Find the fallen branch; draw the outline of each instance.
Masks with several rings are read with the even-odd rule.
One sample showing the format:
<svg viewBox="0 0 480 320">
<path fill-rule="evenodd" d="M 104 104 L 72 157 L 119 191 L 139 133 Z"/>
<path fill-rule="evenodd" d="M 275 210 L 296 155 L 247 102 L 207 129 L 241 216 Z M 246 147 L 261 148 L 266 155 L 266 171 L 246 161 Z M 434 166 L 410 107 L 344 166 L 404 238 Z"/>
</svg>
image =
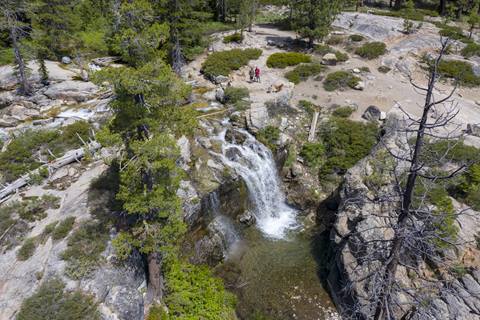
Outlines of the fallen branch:
<svg viewBox="0 0 480 320">
<path fill-rule="evenodd" d="M 319 113 L 318 111 L 314 112 L 314 113 L 312 121 L 308 138 L 308 142 L 313 142 L 315 138 L 315 135 L 317 123 L 319 115 Z"/>
<path fill-rule="evenodd" d="M 25 174 L 18 179 L 9 184 L 0 190 L 0 204 L 7 200 L 7 197 L 11 194 L 15 193 L 19 189 L 27 185 L 31 179 L 32 176 L 39 174 L 42 169 L 47 168 L 48 172 L 52 173 L 62 167 L 80 159 L 84 157 L 86 154 L 94 152 L 102 147 L 97 141 L 93 141 L 88 144 L 86 148 L 81 148 L 73 150 L 68 151 L 61 157 L 54 160 L 50 163 L 43 165 L 36 169 L 30 172 Z"/>
</svg>

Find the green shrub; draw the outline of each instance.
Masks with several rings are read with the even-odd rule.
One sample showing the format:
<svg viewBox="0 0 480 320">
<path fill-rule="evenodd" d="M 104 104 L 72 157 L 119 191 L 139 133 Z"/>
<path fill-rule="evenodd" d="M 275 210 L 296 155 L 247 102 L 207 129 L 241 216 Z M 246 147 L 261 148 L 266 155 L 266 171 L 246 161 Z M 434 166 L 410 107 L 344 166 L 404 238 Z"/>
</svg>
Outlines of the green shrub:
<svg viewBox="0 0 480 320">
<path fill-rule="evenodd" d="M 275 53 L 269 56 L 267 60 L 267 66 L 271 68 L 284 68 L 289 66 L 293 66 L 297 65 L 301 63 L 306 63 L 311 62 L 311 56 L 302 53 L 292 52 L 287 52 L 285 53 Z"/>
<path fill-rule="evenodd" d="M 234 104 L 244 99 L 249 97 L 249 91 L 247 88 L 243 87 L 227 87 L 224 92 L 225 102 L 228 103 Z"/>
<path fill-rule="evenodd" d="M 302 64 L 298 66 L 297 66 L 292 70 L 286 73 L 285 76 L 288 80 L 296 84 L 306 80 L 310 77 L 318 74 L 325 70 L 325 68 L 323 65 L 316 63 L 311 63 L 307 64 Z"/>
<path fill-rule="evenodd" d="M 14 56 L 13 49 L 9 48 L 5 48 L 7 49 L 0 49 L 0 66 L 4 65 L 13 64 L 14 62 Z"/>
<path fill-rule="evenodd" d="M 369 68 L 370 67 L 364 66 L 363 66 L 359 68 L 360 71 L 365 73 L 369 73 L 371 72 Z"/>
<path fill-rule="evenodd" d="M 476 76 L 470 63 L 464 61 L 454 60 L 441 60 L 438 66 L 438 70 L 440 74 L 446 77 L 455 79 L 462 85 L 469 87 L 480 86 L 480 76 Z"/>
<path fill-rule="evenodd" d="M 23 261 L 27 260 L 34 254 L 37 244 L 37 239 L 35 238 L 29 238 L 24 241 L 24 242 L 21 248 L 18 250 L 17 255 L 17 259 L 21 261 Z"/>
<path fill-rule="evenodd" d="M 69 217 L 58 223 L 58 224 L 55 228 L 52 233 L 52 238 L 53 240 L 57 240 L 65 238 L 72 229 L 75 222 L 75 217 Z"/>
<path fill-rule="evenodd" d="M 333 116 L 343 118 L 348 118 L 355 110 L 355 109 L 349 106 L 344 106 L 342 107 L 336 108 L 332 113 Z"/>
<path fill-rule="evenodd" d="M 272 126 L 266 126 L 266 127 L 258 131 L 256 135 L 257 140 L 259 141 L 272 150 L 272 152 L 276 152 L 277 148 L 276 142 L 277 143 L 278 141 L 280 136 L 280 132 L 279 128 Z"/>
<path fill-rule="evenodd" d="M 336 50 L 334 49 L 328 45 L 324 44 L 318 44 L 314 46 L 314 52 L 318 54 L 323 56 L 324 55 L 328 53 L 332 53 Z"/>
<path fill-rule="evenodd" d="M 208 267 L 204 266 L 197 266 L 174 258 L 165 268 L 166 295 L 164 300 L 169 312 L 162 320 L 189 319 L 233 320 L 236 319 L 234 308 L 235 306 L 235 296 L 225 290 L 221 279 L 214 277 Z"/>
<path fill-rule="evenodd" d="M 58 279 L 50 279 L 41 285 L 35 294 L 24 300 L 16 317 L 16 320 L 100 320 L 100 315 L 97 309 L 98 305 L 92 296 L 84 294 L 80 291 L 68 292 L 64 291 L 65 287 L 64 283 Z"/>
<path fill-rule="evenodd" d="M 467 44 L 467 46 L 462 49 L 461 53 L 465 58 L 469 58 L 473 56 L 480 56 L 480 44 L 472 42 L 472 43 Z"/>
<path fill-rule="evenodd" d="M 247 65 L 250 60 L 254 60 L 259 58 L 263 50 L 257 49 L 247 49 L 243 50 L 239 49 L 234 49 L 230 50 L 217 52 L 210 54 L 202 65 L 201 72 L 208 78 L 212 79 L 217 76 L 221 75 L 228 76 L 232 70 L 237 70 L 243 66 Z"/>
<path fill-rule="evenodd" d="M 374 59 L 386 53 L 386 47 L 385 43 L 381 42 L 368 42 L 370 43 L 366 43 L 360 47 L 355 50 L 355 53 L 364 58 L 369 59 Z"/>
<path fill-rule="evenodd" d="M 348 54 L 346 53 L 344 53 L 339 51 L 335 51 L 335 55 L 337 59 L 338 62 L 344 62 L 348 60 L 349 58 Z"/>
<path fill-rule="evenodd" d="M 354 34 L 349 36 L 349 39 L 354 42 L 360 42 L 364 40 L 365 39 L 362 35 Z"/>
<path fill-rule="evenodd" d="M 368 155 L 371 149 L 377 141 L 378 129 L 377 125 L 372 123 L 365 124 L 360 122 L 357 122 L 342 118 L 332 118 L 321 132 L 321 137 L 325 150 L 326 161 L 321 167 L 320 174 L 324 176 L 332 173 L 343 174 L 361 159 Z"/>
<path fill-rule="evenodd" d="M 348 87 L 353 88 L 360 82 L 360 78 L 346 71 L 337 71 L 327 75 L 327 76 L 323 83 L 325 90 L 329 91 L 342 90 L 348 88 Z"/>
<path fill-rule="evenodd" d="M 230 35 L 225 36 L 223 39 L 223 43 L 232 43 L 230 42 L 241 43 L 243 40 L 243 35 L 237 32 Z"/>
<path fill-rule="evenodd" d="M 323 144 L 318 142 L 316 143 L 308 142 L 303 145 L 301 150 L 299 154 L 305 161 L 308 166 L 313 167 L 319 167 L 322 163 L 323 165 L 324 161 L 325 149 Z"/>
<path fill-rule="evenodd" d="M 78 280 L 88 276 L 97 268 L 101 261 L 101 254 L 106 248 L 109 237 L 108 230 L 102 225 L 96 222 L 91 221 L 81 226 L 68 238 L 67 247 L 60 257 L 67 262 L 65 272 L 71 279 Z"/>
<path fill-rule="evenodd" d="M 385 66 L 381 65 L 383 66 L 379 66 L 377 70 L 382 73 L 387 73 L 391 71 L 391 68 L 387 66 Z"/>
</svg>

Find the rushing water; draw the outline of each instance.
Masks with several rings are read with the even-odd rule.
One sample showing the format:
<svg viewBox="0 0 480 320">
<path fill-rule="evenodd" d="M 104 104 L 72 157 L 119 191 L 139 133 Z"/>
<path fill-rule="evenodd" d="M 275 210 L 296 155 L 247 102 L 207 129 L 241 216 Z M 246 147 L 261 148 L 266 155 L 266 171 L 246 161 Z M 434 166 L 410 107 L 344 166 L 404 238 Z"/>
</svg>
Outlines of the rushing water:
<svg viewBox="0 0 480 320">
<path fill-rule="evenodd" d="M 244 180 L 248 188 L 250 199 L 252 201 L 257 227 L 268 237 L 279 239 L 285 238 L 287 231 L 298 226 L 296 219 L 296 210 L 287 205 L 285 200 L 285 196 L 281 189 L 280 182 L 277 172 L 275 162 L 269 149 L 259 142 L 251 135 L 247 131 L 238 131 L 247 138 L 242 144 L 230 143 L 225 140 L 226 129 L 218 137 L 222 142 L 222 153 L 220 157 L 225 164 L 236 171 Z"/>
<path fill-rule="evenodd" d="M 306 230 L 296 210 L 287 204 L 282 189 L 275 162 L 269 149 L 259 142 L 247 132 L 239 130 L 238 133 L 245 138 L 242 142 L 229 142 L 225 140 L 225 130 L 216 137 L 222 144 L 221 154 L 217 154 L 224 164 L 235 171 L 246 182 L 256 221 L 256 227 L 250 227 L 243 230 L 241 236 L 233 223 L 219 211 L 218 197 L 213 193 L 209 200 L 215 219 L 217 229 L 222 235 L 227 248 L 229 248 L 226 261 L 217 271 L 223 277 L 228 288 L 235 292 L 238 297 L 237 311 L 241 319 L 250 320 L 330 319 L 329 312 L 333 306 L 318 277 L 318 266 L 314 256 L 313 242 L 314 230 Z"/>
</svg>

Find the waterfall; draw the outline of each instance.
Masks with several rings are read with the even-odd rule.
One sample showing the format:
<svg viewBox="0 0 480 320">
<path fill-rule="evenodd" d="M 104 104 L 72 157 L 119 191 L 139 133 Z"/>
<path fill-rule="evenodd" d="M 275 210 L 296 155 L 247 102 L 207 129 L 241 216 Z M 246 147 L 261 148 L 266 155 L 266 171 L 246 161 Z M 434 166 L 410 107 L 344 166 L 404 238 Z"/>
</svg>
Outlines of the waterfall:
<svg viewBox="0 0 480 320">
<path fill-rule="evenodd" d="M 235 171 L 239 175 L 243 178 L 248 188 L 250 198 L 252 202 L 255 216 L 258 228 L 267 236 L 272 238 L 281 239 L 285 237 L 287 230 L 297 227 L 296 216 L 296 211 L 286 204 L 285 196 L 281 188 L 275 162 L 269 149 L 259 142 L 250 134 L 243 130 L 237 130 L 237 132 L 246 138 L 243 143 L 229 142 L 225 140 L 226 129 L 216 138 L 222 141 L 222 153 L 218 155 L 224 164 Z"/>
</svg>

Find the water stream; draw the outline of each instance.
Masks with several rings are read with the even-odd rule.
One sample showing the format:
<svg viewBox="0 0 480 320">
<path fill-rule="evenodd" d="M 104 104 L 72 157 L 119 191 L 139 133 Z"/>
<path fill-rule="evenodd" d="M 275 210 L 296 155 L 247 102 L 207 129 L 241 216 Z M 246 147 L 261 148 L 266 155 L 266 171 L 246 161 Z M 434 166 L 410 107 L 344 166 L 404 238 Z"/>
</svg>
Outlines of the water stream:
<svg viewBox="0 0 480 320">
<path fill-rule="evenodd" d="M 221 228 L 223 236 L 229 246 L 226 262 L 216 271 L 224 278 L 226 286 L 237 294 L 238 300 L 237 311 L 241 319 L 249 320 L 332 319 L 331 312 L 333 305 L 328 295 L 322 286 L 318 277 L 318 265 L 312 244 L 315 233 L 314 228 L 306 228 L 296 209 L 287 204 L 273 157 L 269 149 L 259 142 L 247 132 L 238 129 L 243 141 L 226 141 L 225 136 L 226 131 L 221 132 L 217 138 L 222 144 L 221 154 L 217 154 L 223 163 L 242 177 L 248 188 L 253 213 L 256 219 L 255 227 L 249 227 L 239 232 L 231 222 L 222 218 L 216 218 L 219 224 L 225 223 Z M 213 195 L 211 205 L 218 208 L 218 200 Z M 223 217 L 222 213 L 218 212 L 217 217 Z"/>
</svg>

